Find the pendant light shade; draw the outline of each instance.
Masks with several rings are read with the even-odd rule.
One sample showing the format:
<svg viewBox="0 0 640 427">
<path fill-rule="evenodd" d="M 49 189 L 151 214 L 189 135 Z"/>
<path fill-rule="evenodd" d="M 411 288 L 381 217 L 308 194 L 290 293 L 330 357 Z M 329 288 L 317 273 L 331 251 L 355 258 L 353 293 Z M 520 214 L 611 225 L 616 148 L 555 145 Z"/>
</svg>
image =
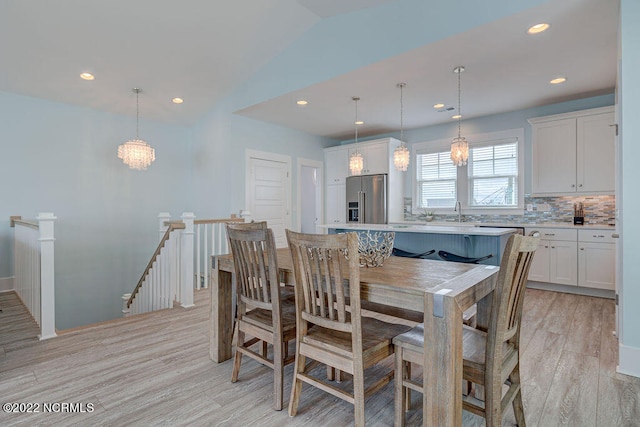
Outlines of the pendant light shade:
<svg viewBox="0 0 640 427">
<path fill-rule="evenodd" d="M 128 165 L 130 169 L 139 170 L 146 170 L 151 163 L 155 160 L 155 150 L 143 140 L 139 139 L 139 94 L 142 90 L 138 88 L 134 88 L 133 90 L 136 94 L 136 138 L 128 141 L 122 144 L 118 147 L 118 158 L 122 159 L 124 164 Z"/>
<path fill-rule="evenodd" d="M 452 71 L 458 75 L 458 109 L 457 113 L 458 119 L 458 136 L 452 140 L 450 156 L 455 166 L 463 166 L 467 164 L 469 153 L 469 146 L 467 140 L 461 136 L 461 117 L 462 119 L 461 110 L 461 74 L 466 69 L 462 66 L 458 66 Z"/>
<path fill-rule="evenodd" d="M 404 143 L 403 136 L 403 89 L 406 85 L 406 83 L 398 83 L 397 86 L 400 90 L 400 146 L 394 150 L 394 165 L 398 171 L 406 172 L 408 168 L 410 160 L 410 153 L 408 149 Z"/>
<path fill-rule="evenodd" d="M 355 105 L 355 149 L 354 153 L 350 156 L 349 161 L 349 167 L 351 175 L 361 175 L 364 167 L 364 160 L 362 154 L 358 151 L 357 147 L 358 137 L 358 127 L 360 123 L 358 119 L 358 101 L 361 99 L 355 95 L 352 99 L 354 101 Z"/>
</svg>

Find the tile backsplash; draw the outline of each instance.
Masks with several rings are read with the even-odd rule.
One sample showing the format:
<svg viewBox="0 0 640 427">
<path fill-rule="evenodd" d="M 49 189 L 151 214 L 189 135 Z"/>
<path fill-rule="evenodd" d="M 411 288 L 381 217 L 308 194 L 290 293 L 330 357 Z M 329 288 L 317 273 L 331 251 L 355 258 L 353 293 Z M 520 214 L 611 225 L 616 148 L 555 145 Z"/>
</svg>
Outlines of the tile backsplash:
<svg viewBox="0 0 640 427">
<path fill-rule="evenodd" d="M 476 215 L 462 214 L 463 221 L 471 222 L 508 223 L 561 222 L 573 223 L 574 203 L 582 202 L 584 206 L 585 224 L 615 224 L 615 195 L 593 196 L 568 196 L 546 197 L 532 197 L 525 194 L 525 209 L 522 215 Z M 411 214 L 412 198 L 405 198 L 405 221 L 419 221 L 424 220 L 424 214 Z M 453 214 L 453 205 L 452 208 L 452 215 L 435 215 L 434 221 L 457 221 L 457 216 Z M 526 211 L 526 205 L 531 205 L 532 211 Z"/>
</svg>

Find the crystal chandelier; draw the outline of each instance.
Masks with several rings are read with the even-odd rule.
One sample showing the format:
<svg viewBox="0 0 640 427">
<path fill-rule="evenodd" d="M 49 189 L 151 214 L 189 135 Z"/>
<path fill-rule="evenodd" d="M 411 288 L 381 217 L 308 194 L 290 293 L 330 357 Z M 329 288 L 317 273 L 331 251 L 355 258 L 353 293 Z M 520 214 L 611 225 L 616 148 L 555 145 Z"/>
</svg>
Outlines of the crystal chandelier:
<svg viewBox="0 0 640 427">
<path fill-rule="evenodd" d="M 467 164 L 469 153 L 469 146 L 467 140 L 463 137 L 461 137 L 461 117 L 462 119 L 460 103 L 461 93 L 461 87 L 460 82 L 461 78 L 461 74 L 466 69 L 462 66 L 458 66 L 452 71 L 458 75 L 458 108 L 457 112 L 458 120 L 458 136 L 452 140 L 450 156 L 455 166 L 463 166 Z"/>
<path fill-rule="evenodd" d="M 139 94 L 142 90 L 138 88 L 133 88 L 133 90 L 136 94 L 136 139 L 128 141 L 118 147 L 118 158 L 122 159 L 124 164 L 128 165 L 130 169 L 141 170 L 146 170 L 149 165 L 155 160 L 155 150 L 143 140 L 139 139 Z"/>
<path fill-rule="evenodd" d="M 395 149 L 393 157 L 395 166 L 398 171 L 406 172 L 408 168 L 410 160 L 410 153 L 408 149 L 404 143 L 403 136 L 403 89 L 406 83 L 398 83 L 397 85 L 400 89 L 400 146 Z"/>
<path fill-rule="evenodd" d="M 358 101 L 361 99 L 355 95 L 352 99 L 355 104 L 355 152 L 350 156 L 349 163 L 349 168 L 352 175 L 361 175 L 364 165 L 362 153 L 358 152 L 357 146 L 358 138 L 358 127 L 361 123 L 358 119 Z"/>
</svg>

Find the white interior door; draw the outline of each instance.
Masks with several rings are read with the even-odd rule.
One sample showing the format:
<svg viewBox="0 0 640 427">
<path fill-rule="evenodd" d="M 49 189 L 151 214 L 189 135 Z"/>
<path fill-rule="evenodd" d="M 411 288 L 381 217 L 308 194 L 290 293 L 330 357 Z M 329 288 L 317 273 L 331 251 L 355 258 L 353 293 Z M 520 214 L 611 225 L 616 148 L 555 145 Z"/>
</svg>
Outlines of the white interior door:
<svg viewBox="0 0 640 427">
<path fill-rule="evenodd" d="M 296 180 L 297 184 L 297 220 L 298 230 L 304 233 L 318 233 L 316 226 L 324 223 L 323 206 L 323 179 L 322 175 L 323 163 L 318 161 L 299 158 L 297 161 L 297 176 Z"/>
<path fill-rule="evenodd" d="M 258 221 L 267 221 L 267 226 L 273 230 L 277 247 L 287 247 L 285 229 L 291 228 L 291 208 L 290 204 L 291 184 L 291 160 L 289 156 L 285 156 L 247 150 L 247 157 L 246 202 L 247 208 L 251 213 L 251 219 Z"/>
</svg>

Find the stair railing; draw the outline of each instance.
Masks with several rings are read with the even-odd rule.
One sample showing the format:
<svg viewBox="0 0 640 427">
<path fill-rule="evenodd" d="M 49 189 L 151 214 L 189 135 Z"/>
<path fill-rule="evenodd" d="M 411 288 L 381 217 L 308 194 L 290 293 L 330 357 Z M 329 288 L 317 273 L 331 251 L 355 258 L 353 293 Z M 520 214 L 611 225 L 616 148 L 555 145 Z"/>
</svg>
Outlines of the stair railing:
<svg viewBox="0 0 640 427">
<path fill-rule="evenodd" d="M 194 217 L 192 213 L 183 213 L 181 221 L 166 221 L 170 216 L 164 212 L 159 215 L 162 236 L 158 245 L 132 293 L 123 295 L 123 312 L 124 316 L 143 313 L 173 307 L 175 301 L 185 308 L 193 306 L 193 237 L 194 233 L 193 228 Z"/>
<path fill-rule="evenodd" d="M 14 290 L 40 328 L 39 340 L 56 337 L 55 318 L 55 276 L 54 253 L 54 222 L 56 218 L 52 213 L 40 213 L 35 220 L 24 220 L 19 216 L 12 216 L 10 225 L 15 228 L 14 237 Z"/>
<path fill-rule="evenodd" d="M 211 264 L 211 257 L 217 255 L 229 254 L 228 241 L 226 231 L 226 223 L 233 222 L 244 222 L 243 218 L 232 217 L 221 219 L 203 219 L 194 221 L 195 231 L 195 289 L 209 288 Z"/>
</svg>

